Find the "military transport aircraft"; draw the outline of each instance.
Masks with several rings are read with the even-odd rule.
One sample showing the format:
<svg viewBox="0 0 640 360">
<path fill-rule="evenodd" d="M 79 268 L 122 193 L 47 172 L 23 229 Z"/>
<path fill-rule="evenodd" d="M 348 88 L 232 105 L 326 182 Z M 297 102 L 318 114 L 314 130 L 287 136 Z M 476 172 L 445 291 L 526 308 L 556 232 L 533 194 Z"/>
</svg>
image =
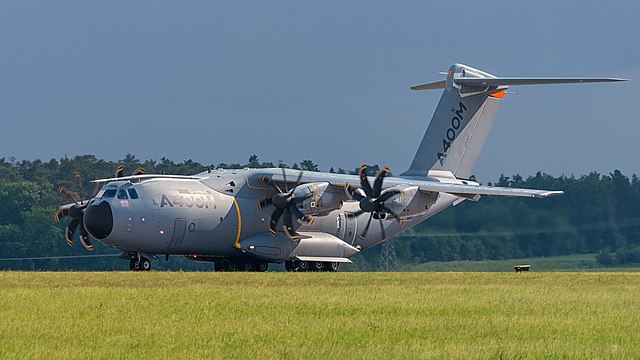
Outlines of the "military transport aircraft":
<svg viewBox="0 0 640 360">
<path fill-rule="evenodd" d="M 288 271 L 337 271 L 340 263 L 350 262 L 349 258 L 431 217 L 448 207 L 466 200 L 477 201 L 483 195 L 545 198 L 564 193 L 555 191 L 482 186 L 469 179 L 507 89 L 515 85 L 579 83 L 624 81 L 616 78 L 541 78 L 497 77 L 465 65 L 453 64 L 443 80 L 413 87 L 413 90 L 443 89 L 443 93 L 409 169 L 397 177 L 387 176 L 389 169 L 383 168 L 373 178 L 366 175 L 366 164 L 361 167 L 359 176 L 311 172 L 281 168 L 231 170 L 217 169 L 190 176 L 144 174 L 139 172 L 131 176 L 122 176 L 121 169 L 114 178 L 95 180 L 103 188 L 87 202 L 78 199 L 57 209 L 56 219 L 69 215 L 71 220 L 66 229 L 66 239 L 71 246 L 75 233 L 87 249 L 93 250 L 92 239 L 123 252 L 121 257 L 129 260 L 131 270 L 150 270 L 150 257 L 181 255 L 191 260 L 213 262 L 216 271 L 266 271 L 269 263 L 284 263 Z"/>
</svg>

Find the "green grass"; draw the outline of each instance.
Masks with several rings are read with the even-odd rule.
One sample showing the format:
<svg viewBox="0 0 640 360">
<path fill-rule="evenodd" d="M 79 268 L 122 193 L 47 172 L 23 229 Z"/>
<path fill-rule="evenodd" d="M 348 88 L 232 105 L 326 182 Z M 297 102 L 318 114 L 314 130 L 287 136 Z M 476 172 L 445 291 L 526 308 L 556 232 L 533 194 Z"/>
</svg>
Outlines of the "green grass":
<svg viewBox="0 0 640 360">
<path fill-rule="evenodd" d="M 500 260 L 470 261 L 461 261 L 431 262 L 420 264 L 403 266 L 398 270 L 405 271 L 434 271 L 441 272 L 445 271 L 464 272 L 514 272 L 513 266 L 518 265 L 527 264 L 531 265 L 531 271 L 611 271 L 622 272 L 620 271 L 631 272 L 640 271 L 640 267 L 610 268 L 605 268 L 598 264 L 595 259 L 595 254 L 582 254 L 578 255 L 574 255 L 550 257 Z"/>
<path fill-rule="evenodd" d="M 425 358 L 481 358 L 620 358 L 637 359 L 640 355 L 640 274 L 629 273 L 218 273 L 158 272 L 141 273 L 125 272 L 93 273 L 0 272 L 0 359 L 46 358 L 51 359 L 127 358 L 171 359 L 180 358 L 292 359 Z"/>
</svg>

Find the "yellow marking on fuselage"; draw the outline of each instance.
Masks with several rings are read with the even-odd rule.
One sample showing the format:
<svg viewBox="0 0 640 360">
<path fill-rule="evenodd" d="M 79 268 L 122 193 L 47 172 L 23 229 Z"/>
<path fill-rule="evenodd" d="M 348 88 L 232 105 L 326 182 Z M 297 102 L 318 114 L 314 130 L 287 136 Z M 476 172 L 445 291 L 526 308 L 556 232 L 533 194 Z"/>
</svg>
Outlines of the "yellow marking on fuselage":
<svg viewBox="0 0 640 360">
<path fill-rule="evenodd" d="M 241 232 L 242 222 L 240 209 L 237 201 L 235 197 L 233 197 L 233 203 L 235 207 L 237 212 L 238 222 L 238 228 L 235 243 L 235 247 L 238 249 L 242 248 L 241 247 L 239 243 Z"/>
<path fill-rule="evenodd" d="M 318 206 L 318 200 L 317 187 L 313 184 L 311 184 L 313 188 L 314 196 L 315 207 L 314 208 L 314 216 L 317 212 Z"/>
</svg>

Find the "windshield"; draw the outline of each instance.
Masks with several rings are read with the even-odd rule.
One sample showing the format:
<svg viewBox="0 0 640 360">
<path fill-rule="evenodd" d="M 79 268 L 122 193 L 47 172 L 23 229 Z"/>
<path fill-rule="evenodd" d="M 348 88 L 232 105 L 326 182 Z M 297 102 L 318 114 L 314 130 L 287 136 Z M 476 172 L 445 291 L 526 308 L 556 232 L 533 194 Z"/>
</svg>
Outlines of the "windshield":
<svg viewBox="0 0 640 360">
<path fill-rule="evenodd" d="M 119 190 L 118 193 L 117 198 L 122 200 L 127 199 L 128 199 L 126 191 L 122 189 L 123 190 Z"/>
<path fill-rule="evenodd" d="M 116 192 L 116 190 L 114 189 L 108 189 L 104 191 L 104 193 L 101 198 L 105 199 L 106 198 L 113 198 L 115 196 Z"/>
</svg>

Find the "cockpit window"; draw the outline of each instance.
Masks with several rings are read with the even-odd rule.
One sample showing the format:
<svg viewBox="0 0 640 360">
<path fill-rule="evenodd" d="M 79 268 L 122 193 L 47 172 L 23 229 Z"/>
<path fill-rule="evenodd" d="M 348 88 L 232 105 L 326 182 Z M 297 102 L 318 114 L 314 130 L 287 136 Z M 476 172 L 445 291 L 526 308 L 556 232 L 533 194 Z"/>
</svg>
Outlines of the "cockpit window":
<svg viewBox="0 0 640 360">
<path fill-rule="evenodd" d="M 138 195 L 136 190 L 134 188 L 130 188 L 127 190 L 130 198 L 133 199 L 138 199 Z"/>
<path fill-rule="evenodd" d="M 120 199 L 128 199 L 128 198 L 127 194 L 125 190 L 119 190 L 118 193 L 117 198 Z"/>
<path fill-rule="evenodd" d="M 116 194 L 116 190 L 114 189 L 106 189 L 101 197 L 102 198 L 111 198 L 115 196 Z"/>
</svg>

